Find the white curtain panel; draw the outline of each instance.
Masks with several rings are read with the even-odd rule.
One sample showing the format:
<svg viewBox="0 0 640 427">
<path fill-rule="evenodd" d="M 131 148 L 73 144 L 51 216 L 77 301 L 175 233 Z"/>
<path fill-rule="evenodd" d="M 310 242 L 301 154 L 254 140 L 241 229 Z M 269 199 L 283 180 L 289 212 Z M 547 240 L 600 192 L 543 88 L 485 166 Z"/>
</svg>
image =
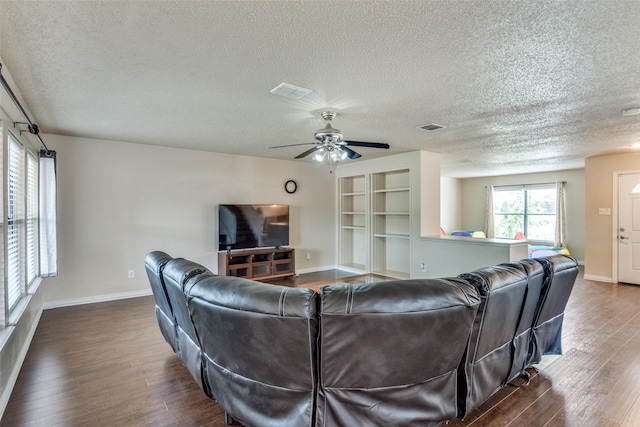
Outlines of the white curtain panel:
<svg viewBox="0 0 640 427">
<path fill-rule="evenodd" d="M 566 233 L 566 209 L 564 185 L 565 184 L 562 180 L 555 183 L 557 192 L 556 197 L 556 219 L 555 242 L 555 246 L 560 247 L 565 247 L 567 238 Z"/>
<path fill-rule="evenodd" d="M 40 166 L 40 197 L 39 201 L 40 213 L 40 272 L 42 277 L 50 277 L 57 276 L 57 200 L 56 177 L 56 156 L 54 151 L 48 151 L 41 151 L 39 160 Z"/>
<path fill-rule="evenodd" d="M 493 196 L 494 186 L 486 186 L 486 198 L 485 221 L 485 233 L 487 238 L 491 238 L 495 237 L 494 234 L 494 205 Z"/>
</svg>

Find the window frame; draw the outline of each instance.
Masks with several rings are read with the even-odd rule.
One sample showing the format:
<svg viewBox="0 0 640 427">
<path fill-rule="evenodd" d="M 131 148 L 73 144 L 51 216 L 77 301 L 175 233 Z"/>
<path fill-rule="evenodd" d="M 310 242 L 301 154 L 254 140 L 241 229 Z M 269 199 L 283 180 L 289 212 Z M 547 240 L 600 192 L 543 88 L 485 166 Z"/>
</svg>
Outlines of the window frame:
<svg viewBox="0 0 640 427">
<path fill-rule="evenodd" d="M 493 216 L 494 224 L 494 236 L 498 238 L 513 239 L 514 236 L 498 236 L 497 230 L 499 224 L 498 217 L 506 215 L 522 215 L 523 230 L 522 231 L 529 242 L 547 245 L 554 244 L 556 237 L 556 228 L 554 225 L 553 236 L 550 240 L 529 238 L 529 218 L 532 216 L 552 216 L 556 222 L 558 217 L 557 207 L 557 193 L 554 197 L 554 213 L 531 213 L 529 205 L 529 192 L 539 190 L 556 190 L 557 186 L 556 183 L 552 183 L 529 184 L 498 186 L 493 186 L 494 196 Z M 518 212 L 498 212 L 495 203 L 495 192 L 508 192 L 506 191 L 514 192 L 518 191 L 522 192 L 523 202 L 522 213 Z"/>
</svg>

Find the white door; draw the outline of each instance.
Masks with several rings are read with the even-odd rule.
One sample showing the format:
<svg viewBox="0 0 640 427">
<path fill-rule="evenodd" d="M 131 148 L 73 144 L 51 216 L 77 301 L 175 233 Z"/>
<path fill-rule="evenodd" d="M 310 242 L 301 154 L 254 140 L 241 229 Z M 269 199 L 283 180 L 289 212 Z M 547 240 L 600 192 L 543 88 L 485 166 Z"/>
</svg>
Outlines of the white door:
<svg viewBox="0 0 640 427">
<path fill-rule="evenodd" d="M 623 174 L 618 177 L 618 272 L 618 281 L 626 283 L 640 284 L 640 174 Z"/>
</svg>

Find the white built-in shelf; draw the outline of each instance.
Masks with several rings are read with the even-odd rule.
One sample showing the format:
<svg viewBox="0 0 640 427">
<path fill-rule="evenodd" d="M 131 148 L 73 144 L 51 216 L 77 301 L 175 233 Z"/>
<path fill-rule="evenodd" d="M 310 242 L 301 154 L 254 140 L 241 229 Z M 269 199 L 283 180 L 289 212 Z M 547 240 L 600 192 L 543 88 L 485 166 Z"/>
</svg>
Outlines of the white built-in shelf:
<svg viewBox="0 0 640 427">
<path fill-rule="evenodd" d="M 377 189 L 372 192 L 376 193 L 383 193 L 400 192 L 404 192 L 409 191 L 409 188 L 407 187 L 403 187 L 401 188 L 397 188 L 381 189 Z"/>
<path fill-rule="evenodd" d="M 343 225 L 342 227 L 343 229 L 358 230 L 365 230 L 365 227 L 363 226 L 357 226 Z"/>
<path fill-rule="evenodd" d="M 397 216 L 408 216 L 410 212 L 406 211 L 397 211 L 393 212 L 387 211 L 381 211 L 380 212 L 376 212 L 372 213 L 375 215 L 386 216 L 396 215 Z"/>
<path fill-rule="evenodd" d="M 406 239 L 410 238 L 409 234 L 401 234 L 381 233 L 376 233 L 375 232 L 374 237 L 383 238 Z"/>
<path fill-rule="evenodd" d="M 363 192 L 354 192 L 350 193 L 342 193 L 342 196 L 363 196 L 366 194 Z"/>
</svg>

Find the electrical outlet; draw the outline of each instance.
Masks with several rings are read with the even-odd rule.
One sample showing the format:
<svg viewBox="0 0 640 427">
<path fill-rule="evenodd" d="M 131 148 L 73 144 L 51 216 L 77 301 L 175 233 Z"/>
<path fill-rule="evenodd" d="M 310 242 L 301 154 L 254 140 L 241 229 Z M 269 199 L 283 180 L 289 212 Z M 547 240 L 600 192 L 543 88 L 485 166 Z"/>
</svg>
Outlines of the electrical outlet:
<svg viewBox="0 0 640 427">
<path fill-rule="evenodd" d="M 611 215 L 611 209 L 609 208 L 599 208 L 598 213 L 600 215 Z"/>
<path fill-rule="evenodd" d="M 426 262 L 425 264 L 424 262 L 420 264 L 420 269 L 422 272 L 426 272 Z"/>
<path fill-rule="evenodd" d="M 131 270 L 128 270 L 128 277 L 129 279 L 133 279 L 135 276 L 135 272 L 132 268 Z"/>
<path fill-rule="evenodd" d="M 307 261 L 311 260 L 311 255 L 310 253 L 306 253 L 306 259 Z"/>
</svg>

